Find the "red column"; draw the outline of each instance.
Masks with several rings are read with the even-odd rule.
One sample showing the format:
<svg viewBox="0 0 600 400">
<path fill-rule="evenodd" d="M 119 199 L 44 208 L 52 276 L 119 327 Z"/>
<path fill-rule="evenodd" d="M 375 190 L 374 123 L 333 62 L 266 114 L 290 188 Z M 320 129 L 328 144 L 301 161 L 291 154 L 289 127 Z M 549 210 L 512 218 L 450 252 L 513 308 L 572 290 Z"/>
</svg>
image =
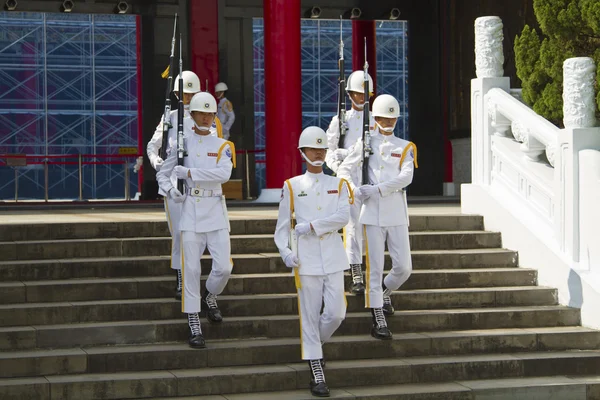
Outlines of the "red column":
<svg viewBox="0 0 600 400">
<path fill-rule="evenodd" d="M 364 39 L 366 36 L 367 44 L 367 60 L 369 64 L 369 74 L 373 80 L 373 92 L 376 93 L 377 84 L 376 75 L 377 68 L 376 57 L 376 26 L 374 20 L 352 20 L 352 61 L 353 71 L 358 70 L 362 70 L 364 65 Z"/>
<path fill-rule="evenodd" d="M 194 0 L 189 2 L 189 27 L 191 58 L 191 70 L 197 74 L 201 82 L 202 89 L 205 90 L 206 80 L 208 79 L 209 92 L 214 93 L 214 87 L 218 80 L 219 62 L 218 41 L 218 0 Z"/>
<path fill-rule="evenodd" d="M 301 86 L 301 77 L 300 0 L 264 0 L 265 89 L 266 103 L 266 188 L 271 189 L 280 189 L 286 179 L 298 175 L 301 171 L 301 158 L 297 148 L 298 139 L 302 129 Z"/>
</svg>

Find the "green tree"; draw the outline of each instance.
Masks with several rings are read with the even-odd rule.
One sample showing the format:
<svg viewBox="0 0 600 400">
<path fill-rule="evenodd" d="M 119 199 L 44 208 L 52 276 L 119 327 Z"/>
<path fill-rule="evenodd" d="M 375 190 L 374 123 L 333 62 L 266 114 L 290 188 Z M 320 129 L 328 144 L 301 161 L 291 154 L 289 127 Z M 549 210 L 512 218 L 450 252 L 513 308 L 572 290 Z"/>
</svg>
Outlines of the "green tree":
<svg viewBox="0 0 600 400">
<path fill-rule="evenodd" d="M 526 24 L 520 36 L 516 37 L 514 46 L 517 75 L 522 82 L 523 98 L 537 113 L 560 125 L 563 117 L 562 108 L 563 62 L 570 57 L 592 57 L 597 65 L 596 88 L 600 85 L 600 0 L 533 0 L 534 12 L 541 31 L 541 35 Z M 596 100 L 600 107 L 600 93 L 596 89 Z"/>
</svg>

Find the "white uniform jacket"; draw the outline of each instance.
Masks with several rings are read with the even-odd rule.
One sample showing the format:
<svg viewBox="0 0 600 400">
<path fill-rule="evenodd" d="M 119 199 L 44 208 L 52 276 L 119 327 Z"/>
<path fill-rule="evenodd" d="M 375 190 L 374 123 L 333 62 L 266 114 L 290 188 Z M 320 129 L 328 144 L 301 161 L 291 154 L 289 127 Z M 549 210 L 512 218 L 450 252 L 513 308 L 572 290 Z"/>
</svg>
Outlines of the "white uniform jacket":
<svg viewBox="0 0 600 400">
<path fill-rule="evenodd" d="M 292 178 L 284 183 L 275 234 L 275 242 L 284 260 L 291 252 L 289 245 L 289 235 L 291 227 L 290 202 L 292 203 L 297 223 L 311 223 L 314 229 L 310 234 L 299 236 L 298 241 L 299 275 L 324 275 L 348 269 L 349 265 L 346 255 L 342 239 L 338 231 L 348 223 L 350 212 L 350 204 L 353 200 L 351 189 L 346 181 L 336 177 L 306 172 L 305 174 Z"/>
<path fill-rule="evenodd" d="M 348 127 L 344 141 L 344 148 L 349 149 L 362 137 L 363 127 L 363 111 L 358 111 L 352 108 L 346 114 L 346 120 Z M 339 138 L 339 123 L 338 116 L 335 114 L 326 132 L 328 140 L 328 149 L 325 162 L 332 171 L 336 172 L 341 162 L 337 160 L 333 157 L 333 152 L 338 148 Z M 369 125 L 371 130 L 374 130 L 375 122 L 371 115 Z"/>
<path fill-rule="evenodd" d="M 382 227 L 404 225 L 408 225 L 408 217 L 404 189 L 412 182 L 416 153 L 416 146 L 411 142 L 399 138 L 393 135 L 383 136 L 379 130 L 371 131 L 371 146 L 373 153 L 369 158 L 369 183 L 377 186 L 381 194 L 377 196 L 370 197 L 363 202 L 359 219 L 360 224 L 381 226 Z M 363 142 L 361 138 L 354 146 L 347 157 L 338 169 L 338 177 L 347 179 L 356 173 L 361 183 L 362 177 Z"/>
<path fill-rule="evenodd" d="M 229 132 L 235 120 L 235 112 L 234 114 L 232 103 L 224 97 L 219 100 L 218 107 L 217 116 L 221 122 L 224 131 Z"/>
<path fill-rule="evenodd" d="M 204 136 L 193 133 L 185 137 L 185 147 L 188 155 L 184 159 L 184 166 L 190 169 L 191 178 L 186 178 L 184 188 L 188 194 L 183 203 L 179 230 L 201 233 L 228 228 L 227 211 L 221 203 L 222 189 L 221 185 L 230 179 L 233 164 L 232 160 L 235 156 L 233 143 L 212 135 Z M 169 156 L 158 173 L 157 178 L 160 188 L 166 193 L 175 186 L 171 179 L 174 168 L 177 164 L 177 150 L 172 149 Z"/>
<path fill-rule="evenodd" d="M 159 151 L 162 145 L 163 122 L 162 117 L 153 135 L 153 136 L 147 145 L 147 155 L 152 166 L 156 171 L 160 170 L 160 166 L 157 167 L 156 162 L 159 157 Z M 178 110 L 172 110 L 170 114 L 170 121 L 171 127 L 168 133 L 168 139 L 167 158 L 172 148 L 176 148 L 177 136 Z M 184 137 L 190 134 L 194 134 L 193 128 L 194 124 L 193 120 L 192 120 L 189 112 L 186 108 L 184 111 Z M 211 135 L 217 136 L 217 128 L 213 125 L 210 129 Z M 173 186 L 176 184 L 176 178 L 173 174 L 171 178 Z M 166 197 L 166 194 L 159 186 L 159 194 Z"/>
</svg>

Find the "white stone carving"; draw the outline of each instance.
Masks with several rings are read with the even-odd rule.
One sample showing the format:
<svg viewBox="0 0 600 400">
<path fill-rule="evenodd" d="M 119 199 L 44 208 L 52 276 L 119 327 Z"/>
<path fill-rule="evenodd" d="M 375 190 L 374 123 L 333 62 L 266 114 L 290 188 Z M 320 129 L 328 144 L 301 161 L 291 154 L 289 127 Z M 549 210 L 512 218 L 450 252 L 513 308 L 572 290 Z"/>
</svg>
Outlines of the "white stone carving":
<svg viewBox="0 0 600 400">
<path fill-rule="evenodd" d="M 543 154 L 546 149 L 546 146 L 538 140 L 537 140 L 533 134 L 529 133 L 526 134 L 522 143 L 520 147 L 521 151 L 525 154 L 528 159 L 532 161 L 538 161 L 540 156 Z"/>
<path fill-rule="evenodd" d="M 512 121 L 511 125 L 511 129 L 513 136 L 517 142 L 518 142 L 522 143 L 525 139 L 525 138 L 529 133 L 529 131 L 524 124 L 519 121 Z"/>
<path fill-rule="evenodd" d="M 494 134 L 497 136 L 505 137 L 509 135 L 508 131 L 509 131 L 511 123 L 508 119 L 498 112 L 498 103 L 492 98 L 488 98 L 488 114 L 490 121 L 491 126 L 494 130 Z"/>
<path fill-rule="evenodd" d="M 476 77 L 481 78 L 502 77 L 504 73 L 503 66 L 504 62 L 503 47 L 503 25 L 501 19 L 495 16 L 489 16 L 485 17 L 480 17 L 475 20 L 475 51 Z"/>
<path fill-rule="evenodd" d="M 555 166 L 555 159 L 556 147 L 555 145 L 551 145 L 546 147 L 546 156 L 550 165 L 553 167 Z"/>
<path fill-rule="evenodd" d="M 566 128 L 587 128 L 596 126 L 595 108 L 596 109 L 594 90 L 595 72 L 596 68 L 592 58 L 586 57 L 578 57 L 565 60 L 563 67 L 563 103 L 564 124 Z"/>
</svg>

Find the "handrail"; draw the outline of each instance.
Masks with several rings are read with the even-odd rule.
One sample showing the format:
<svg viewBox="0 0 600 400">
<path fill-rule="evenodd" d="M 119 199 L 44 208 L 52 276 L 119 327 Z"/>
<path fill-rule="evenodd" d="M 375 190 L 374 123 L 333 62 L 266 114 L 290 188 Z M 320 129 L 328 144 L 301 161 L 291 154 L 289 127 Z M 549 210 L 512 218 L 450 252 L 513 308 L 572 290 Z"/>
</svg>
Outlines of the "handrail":
<svg viewBox="0 0 600 400">
<path fill-rule="evenodd" d="M 518 100 L 510 94 L 499 88 L 494 88 L 489 90 L 487 95 L 490 101 L 497 107 L 497 111 L 511 121 L 518 121 L 526 126 L 529 132 L 539 141 L 546 146 L 551 146 L 555 145 L 560 129 L 528 107 L 525 107 L 523 103 Z"/>
</svg>

